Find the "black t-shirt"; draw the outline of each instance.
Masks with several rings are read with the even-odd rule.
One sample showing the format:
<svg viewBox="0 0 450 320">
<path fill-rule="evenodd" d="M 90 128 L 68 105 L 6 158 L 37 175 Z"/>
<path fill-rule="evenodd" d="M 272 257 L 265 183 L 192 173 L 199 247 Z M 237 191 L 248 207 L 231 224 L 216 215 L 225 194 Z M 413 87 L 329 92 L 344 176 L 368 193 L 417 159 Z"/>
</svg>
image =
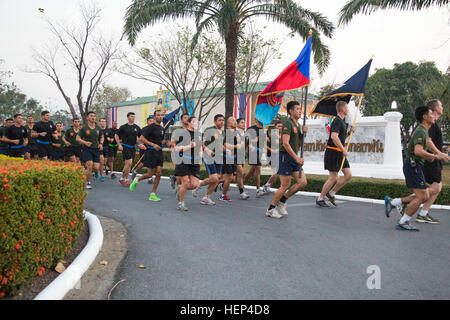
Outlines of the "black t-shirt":
<svg viewBox="0 0 450 320">
<path fill-rule="evenodd" d="M 6 127 L 2 126 L 0 126 L 0 137 L 1 139 L 4 135 L 4 133 L 6 129 Z M 4 147 L 8 145 L 7 144 L 1 141 L 0 142 L 0 146 Z"/>
<path fill-rule="evenodd" d="M 51 142 L 52 138 L 52 134 L 56 131 L 56 127 L 54 123 L 51 121 L 46 122 L 40 121 L 34 125 L 33 130 L 34 131 L 38 133 L 47 132 L 47 135 L 43 136 L 39 136 L 35 139 L 46 142 Z"/>
<path fill-rule="evenodd" d="M 187 150 L 183 151 L 179 151 L 179 155 L 180 157 L 184 157 L 188 159 L 190 158 L 191 159 L 190 164 L 195 164 L 195 160 L 199 157 L 199 153 L 202 147 L 202 136 L 201 132 L 197 131 L 191 131 L 186 129 L 182 129 L 188 132 L 190 136 L 190 140 L 188 141 L 184 141 L 183 136 L 184 135 L 181 135 L 175 140 L 176 146 L 184 146 L 188 145 L 193 141 L 195 142 L 195 146 Z M 189 162 L 184 159 L 183 162 L 185 164 Z"/>
<path fill-rule="evenodd" d="M 141 136 L 141 131 L 140 127 L 135 124 L 131 125 L 125 124 L 120 127 L 118 131 L 118 135 L 122 141 L 121 140 L 122 144 L 126 144 L 131 146 L 135 146 L 137 142 L 137 137 Z"/>
<path fill-rule="evenodd" d="M 255 125 L 250 127 L 247 130 L 248 136 L 247 136 L 249 140 L 248 143 L 255 148 L 258 153 L 261 153 L 263 149 L 264 145 L 264 140 L 263 142 L 260 138 L 260 129 L 262 135 L 263 129 L 259 128 Z M 251 152 L 251 149 L 249 149 L 249 152 Z"/>
<path fill-rule="evenodd" d="M 434 123 L 430 128 L 428 131 L 429 136 L 432 140 L 437 149 L 442 152 L 443 148 L 443 139 L 442 132 L 438 124 L 436 123 Z"/>
<path fill-rule="evenodd" d="M 107 128 L 103 129 L 101 129 L 102 133 L 104 137 L 103 145 L 104 147 L 109 145 L 109 141 L 107 141 L 106 136 L 107 132 L 108 134 L 109 129 Z"/>
<path fill-rule="evenodd" d="M 142 134 L 145 138 L 146 139 L 151 142 L 160 146 L 161 148 L 164 135 L 164 128 L 160 125 L 154 123 L 150 125 L 145 127 L 144 128 Z"/>
<path fill-rule="evenodd" d="M 224 131 L 224 144 L 227 143 L 236 146 L 240 143 L 240 135 L 238 131 L 236 130 L 227 129 L 225 130 Z M 225 153 L 224 154 L 224 164 L 225 162 L 225 158 L 230 157 L 236 158 L 237 156 L 237 148 L 226 148 L 231 151 L 231 154 Z"/>
<path fill-rule="evenodd" d="M 345 142 L 347 135 L 347 125 L 343 119 L 342 119 L 338 116 L 336 116 L 331 125 L 329 139 L 328 138 L 327 146 L 337 148 L 330 135 L 334 132 L 338 133 L 339 138 L 343 146 L 345 146 Z"/>
<path fill-rule="evenodd" d="M 104 130 L 104 146 L 108 146 L 112 145 L 113 146 L 117 146 L 117 142 L 115 140 L 115 134 L 118 134 L 118 129 L 108 128 Z M 107 137 L 108 138 L 112 138 L 113 140 L 112 142 L 108 141 Z"/>
<path fill-rule="evenodd" d="M 24 140 L 22 139 L 27 138 L 27 132 L 25 127 L 18 127 L 14 125 L 10 125 L 12 126 L 7 127 L 4 133 L 5 137 L 11 140 L 15 140 L 19 139 L 20 141 L 18 145 L 11 143 L 8 142 L 7 144 L 12 147 L 14 146 L 23 145 Z"/>
</svg>

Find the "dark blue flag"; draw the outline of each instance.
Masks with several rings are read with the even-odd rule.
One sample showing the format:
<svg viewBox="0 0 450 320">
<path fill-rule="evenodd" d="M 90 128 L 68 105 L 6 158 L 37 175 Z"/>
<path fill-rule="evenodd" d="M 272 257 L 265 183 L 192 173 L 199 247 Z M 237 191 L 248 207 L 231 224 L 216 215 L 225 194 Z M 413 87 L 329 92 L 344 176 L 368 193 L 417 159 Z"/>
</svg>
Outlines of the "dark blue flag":
<svg viewBox="0 0 450 320">
<path fill-rule="evenodd" d="M 344 101 L 348 103 L 353 95 L 362 97 L 364 94 L 365 85 L 368 77 L 372 61 L 372 58 L 368 63 L 355 74 L 345 82 L 345 84 L 339 88 L 329 93 L 325 96 L 319 100 L 319 101 L 315 106 L 310 115 L 320 115 L 329 117 L 332 116 L 337 116 L 336 107 L 336 103 L 339 101 Z"/>
<path fill-rule="evenodd" d="M 180 106 L 179 108 L 178 108 L 170 113 L 165 115 L 163 119 L 163 125 L 165 129 L 166 127 L 174 124 L 176 117 L 178 114 L 181 108 Z"/>
</svg>

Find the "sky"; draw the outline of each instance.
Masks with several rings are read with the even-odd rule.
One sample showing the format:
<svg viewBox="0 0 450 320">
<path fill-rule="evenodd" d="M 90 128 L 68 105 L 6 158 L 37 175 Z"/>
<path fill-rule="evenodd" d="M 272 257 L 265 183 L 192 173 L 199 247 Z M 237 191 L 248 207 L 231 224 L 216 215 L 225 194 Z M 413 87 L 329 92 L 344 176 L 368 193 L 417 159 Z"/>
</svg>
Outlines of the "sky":
<svg viewBox="0 0 450 320">
<path fill-rule="evenodd" d="M 328 45 L 331 52 L 331 62 L 325 73 L 320 77 L 315 66 L 311 64 L 311 91 L 316 92 L 323 86 L 331 83 L 340 84 L 363 66 L 373 56 L 371 75 L 379 68 L 392 68 L 395 63 L 429 61 L 434 61 L 439 70 L 445 72 L 450 63 L 450 8 L 434 8 L 421 11 L 407 12 L 396 10 L 380 10 L 368 16 L 359 14 L 345 27 L 337 27 L 332 39 L 323 37 L 323 42 Z M 25 72 L 25 69 L 33 69 L 32 48 L 39 49 L 51 42 L 50 34 L 42 15 L 61 22 L 68 23 L 75 23 L 80 3 L 94 3 L 102 9 L 102 20 L 97 28 L 103 37 L 121 38 L 125 11 L 132 0 L 91 0 L 87 1 L 27 0 L 0 0 L 0 38 L 2 42 L 0 49 L 0 59 L 5 60 L 0 69 L 13 71 L 12 81 L 26 94 L 52 109 L 68 109 L 64 100 L 53 82 L 44 76 Z M 282 59 L 272 62 L 260 81 L 271 81 L 298 56 L 305 43 L 299 36 L 284 41 L 281 45 Z M 148 82 L 136 80 L 121 74 L 113 74 L 105 80 L 107 84 L 129 88 L 134 97 L 154 95 L 159 86 Z M 305 0 L 296 2 L 310 10 L 320 12 L 337 25 L 338 11 L 348 0 Z M 290 30 L 280 25 L 260 19 L 255 22 L 260 26 L 266 26 L 263 36 L 268 39 L 278 36 L 284 37 Z M 62 72 L 62 81 L 74 102 L 76 86 L 72 72 Z M 152 34 L 157 34 L 167 28 L 167 24 L 159 24 L 145 29 L 139 39 L 151 39 Z M 124 51 L 130 50 L 127 43 L 124 39 L 120 44 Z M 44 8 L 44 13 L 39 12 L 38 8 Z"/>
</svg>

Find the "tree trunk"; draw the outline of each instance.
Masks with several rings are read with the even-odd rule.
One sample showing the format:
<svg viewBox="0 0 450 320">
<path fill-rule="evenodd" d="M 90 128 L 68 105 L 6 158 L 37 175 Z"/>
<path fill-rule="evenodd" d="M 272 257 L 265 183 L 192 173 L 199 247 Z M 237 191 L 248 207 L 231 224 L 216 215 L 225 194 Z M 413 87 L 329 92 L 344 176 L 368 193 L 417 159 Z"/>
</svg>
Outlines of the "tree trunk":
<svg viewBox="0 0 450 320">
<path fill-rule="evenodd" d="M 225 87 L 225 118 L 233 115 L 234 104 L 235 84 L 236 61 L 237 57 L 238 41 L 238 35 L 239 25 L 236 24 L 230 31 L 227 35 L 225 39 L 226 49 L 226 64 Z"/>
</svg>

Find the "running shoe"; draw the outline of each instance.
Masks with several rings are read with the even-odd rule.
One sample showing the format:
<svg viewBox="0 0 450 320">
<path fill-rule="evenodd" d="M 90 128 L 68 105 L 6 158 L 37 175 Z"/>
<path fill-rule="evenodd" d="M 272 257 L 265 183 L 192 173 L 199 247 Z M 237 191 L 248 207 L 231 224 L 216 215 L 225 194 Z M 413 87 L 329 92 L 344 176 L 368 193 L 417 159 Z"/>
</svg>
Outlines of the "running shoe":
<svg viewBox="0 0 450 320">
<path fill-rule="evenodd" d="M 127 187 L 131 186 L 130 185 L 130 184 L 128 180 L 121 180 L 123 179 L 119 180 L 119 182 L 122 186 Z"/>
<path fill-rule="evenodd" d="M 110 172 L 109 167 L 105 166 L 105 175 L 108 176 L 109 174 L 109 170 Z"/>
<path fill-rule="evenodd" d="M 95 171 L 94 176 L 97 180 L 98 179 L 99 175 L 98 171 Z"/>
<path fill-rule="evenodd" d="M 172 175 L 170 176 L 170 180 L 171 188 L 174 189 L 175 189 L 176 179 L 176 177 Z"/>
<path fill-rule="evenodd" d="M 246 200 L 250 197 L 249 196 L 245 191 L 240 194 L 240 199 L 242 200 Z"/>
<path fill-rule="evenodd" d="M 263 188 L 262 190 L 261 188 L 257 190 L 256 193 L 256 197 L 259 198 L 263 196 L 264 196 L 265 192 L 264 194 Z"/>
<path fill-rule="evenodd" d="M 337 207 L 337 204 L 335 202 L 335 196 L 331 196 L 328 192 L 326 195 L 326 196 L 331 204 L 335 207 Z"/>
<path fill-rule="evenodd" d="M 386 217 L 390 217 L 390 212 L 392 211 L 393 207 L 391 203 L 392 200 L 393 199 L 388 196 L 385 196 L 385 213 Z"/>
<path fill-rule="evenodd" d="M 134 191 L 135 190 L 138 183 L 139 183 L 138 179 L 140 178 L 136 177 L 135 177 L 129 188 L 131 192 L 132 191 Z"/>
<path fill-rule="evenodd" d="M 182 211 L 188 211 L 188 209 L 185 205 L 184 202 L 179 202 L 177 206 L 177 210 Z"/>
<path fill-rule="evenodd" d="M 278 203 L 276 207 L 279 213 L 284 216 L 288 216 L 288 211 L 287 213 L 286 206 L 287 206 L 286 203 L 278 202 Z"/>
<path fill-rule="evenodd" d="M 135 178 L 137 174 L 137 173 L 134 169 L 131 174 L 131 180 L 133 181 Z"/>
<path fill-rule="evenodd" d="M 267 194 L 271 193 L 270 188 L 270 186 L 268 185 L 264 185 L 263 187 L 263 191 L 266 195 Z"/>
<path fill-rule="evenodd" d="M 283 218 L 283 214 L 282 216 L 277 210 L 277 208 L 272 208 L 270 211 L 268 208 L 265 215 L 268 217 L 275 218 L 275 219 L 279 219 Z"/>
<path fill-rule="evenodd" d="M 161 200 L 155 193 L 151 193 L 149 197 L 149 200 L 157 202 L 161 201 Z"/>
<path fill-rule="evenodd" d="M 414 231 L 418 231 L 420 230 L 409 223 L 411 222 L 407 221 L 406 222 L 402 224 L 398 223 L 396 226 L 397 231 L 398 230 Z"/>
<path fill-rule="evenodd" d="M 88 190 L 92 189 L 91 183 L 90 182 L 86 182 L 88 183 L 85 183 L 85 189 Z"/>
<path fill-rule="evenodd" d="M 208 205 L 215 205 L 215 201 L 214 203 L 209 197 L 203 197 L 200 202 L 201 204 Z"/>
<path fill-rule="evenodd" d="M 440 221 L 432 217 L 428 214 L 426 216 L 422 216 L 419 214 L 416 218 L 416 220 L 415 221 L 419 223 L 439 224 L 440 224 Z"/>
<path fill-rule="evenodd" d="M 324 199 L 318 200 L 320 199 L 316 199 L 316 204 L 320 207 L 324 207 L 329 208 L 331 207 Z"/>
<path fill-rule="evenodd" d="M 199 194 L 199 192 L 201 187 L 200 186 L 192 190 L 192 196 L 195 198 L 197 198 Z"/>
<path fill-rule="evenodd" d="M 115 173 L 112 173 L 111 175 L 111 179 L 115 179 L 116 177 Z"/>
<path fill-rule="evenodd" d="M 149 181 L 147 183 L 149 184 L 153 184 L 154 182 L 154 178 L 153 177 L 147 180 Z"/>
<path fill-rule="evenodd" d="M 222 194 L 218 199 L 218 200 L 226 202 L 232 202 L 232 200 L 226 195 Z"/>
<path fill-rule="evenodd" d="M 100 180 L 99 178 L 100 182 L 104 182 L 105 181 L 105 177 L 104 176 L 100 176 Z"/>
</svg>

